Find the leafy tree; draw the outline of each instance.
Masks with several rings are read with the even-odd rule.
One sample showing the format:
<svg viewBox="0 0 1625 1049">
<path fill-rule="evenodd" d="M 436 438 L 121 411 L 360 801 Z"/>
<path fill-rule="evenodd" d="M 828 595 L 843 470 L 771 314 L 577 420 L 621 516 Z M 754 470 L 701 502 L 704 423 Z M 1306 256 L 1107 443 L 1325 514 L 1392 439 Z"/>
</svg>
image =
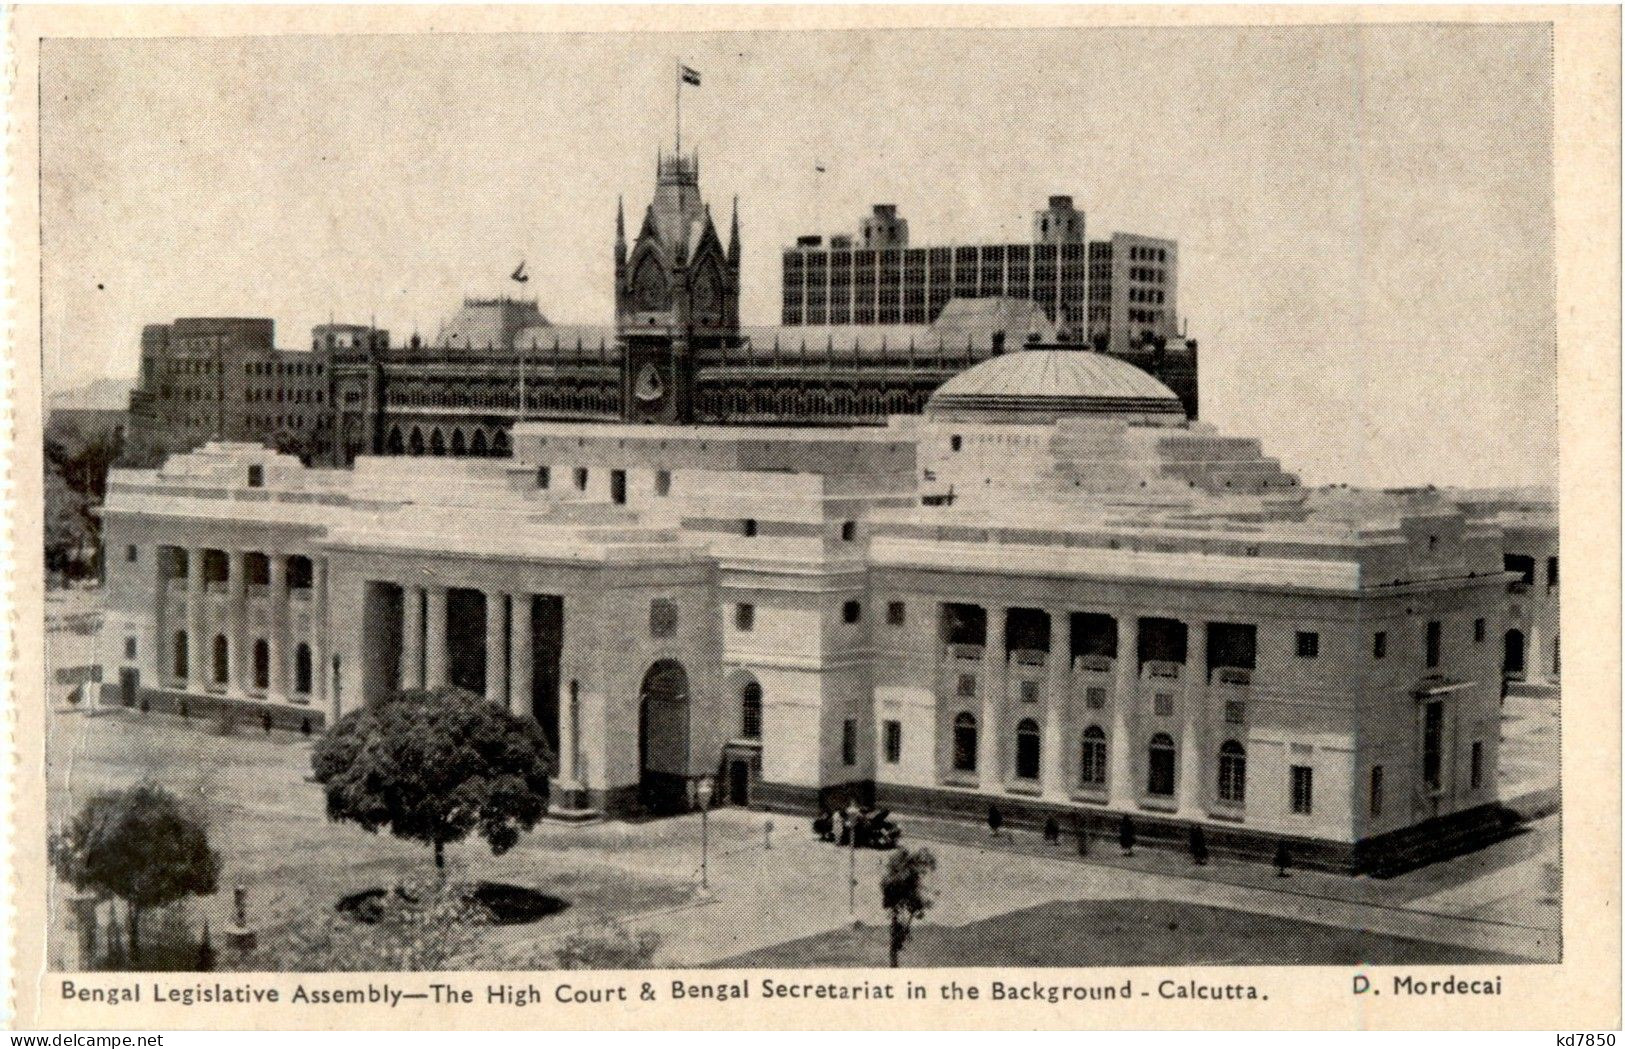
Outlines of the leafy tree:
<svg viewBox="0 0 1625 1049">
<path fill-rule="evenodd" d="M 309 465 L 312 457 L 312 448 L 304 433 L 288 428 L 279 428 L 272 437 L 269 443 L 272 448 L 279 453 L 298 457 L 304 464 Z"/>
<path fill-rule="evenodd" d="M 44 490 L 44 549 L 47 572 L 71 577 L 82 564 L 83 553 L 94 546 L 96 540 L 94 519 L 90 512 L 90 503 L 84 494 L 71 488 L 55 463 L 47 463 Z"/>
<path fill-rule="evenodd" d="M 913 850 L 899 848 L 890 858 L 882 878 L 882 900 L 890 919 L 889 956 L 891 967 L 898 968 L 900 952 L 910 937 L 912 922 L 923 915 L 933 902 L 927 890 L 926 876 L 936 868 L 936 859 L 928 848 Z"/>
<path fill-rule="evenodd" d="M 410 882 L 382 895 L 376 915 L 365 922 L 327 912 L 310 913 L 268 936 L 251 954 L 225 957 L 226 966 L 247 971 L 442 971 L 460 966 L 481 946 L 483 934 L 494 922 L 490 911 L 471 898 L 465 887 L 430 879 Z"/>
<path fill-rule="evenodd" d="M 312 754 L 313 775 L 326 788 L 326 810 L 330 820 L 354 822 L 372 833 L 387 826 L 395 836 L 433 846 L 436 868 L 444 868 L 444 847 L 476 831 L 497 855 L 505 852 L 546 813 L 554 758 L 538 721 L 517 717 L 498 705 L 459 688 L 404 691 L 346 714 L 320 739 Z"/>
<path fill-rule="evenodd" d="M 216 891 L 220 865 L 218 854 L 209 846 L 204 825 L 190 816 L 175 796 L 157 784 L 145 783 L 123 790 L 103 792 L 90 798 L 64 831 L 51 837 L 50 858 L 58 875 L 78 889 L 121 899 L 126 903 L 129 955 L 134 961 L 140 954 L 140 920 L 144 911 L 177 902 L 188 895 L 207 895 Z"/>
</svg>

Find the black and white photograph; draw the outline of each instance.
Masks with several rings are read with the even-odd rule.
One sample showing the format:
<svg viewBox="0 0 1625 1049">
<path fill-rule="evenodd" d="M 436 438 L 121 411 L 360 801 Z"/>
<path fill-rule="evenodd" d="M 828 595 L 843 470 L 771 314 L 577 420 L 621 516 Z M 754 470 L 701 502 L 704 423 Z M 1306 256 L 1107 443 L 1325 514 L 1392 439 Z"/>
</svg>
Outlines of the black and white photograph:
<svg viewBox="0 0 1625 1049">
<path fill-rule="evenodd" d="M 1240 975 L 1249 967 L 1339 967 L 1389 996 L 1462 993 L 1426 979 L 1481 983 L 1565 963 L 1565 857 L 1595 842 L 1566 840 L 1564 633 L 1560 514 L 1558 189 L 1553 22 L 1494 20 L 751 30 L 73 34 L 37 42 L 40 425 L 41 520 L 45 641 L 41 722 L 43 898 L 17 905 L 42 926 L 47 996 L 94 1027 L 131 973 L 226 1002 L 251 974 L 462 974 L 482 1010 L 614 997 L 553 973 L 660 971 L 659 995 L 714 1007 L 796 985 L 841 1001 L 879 997 L 887 971 L 984 969 L 1011 994 L 1093 1008 L 1287 997 Z"/>
</svg>

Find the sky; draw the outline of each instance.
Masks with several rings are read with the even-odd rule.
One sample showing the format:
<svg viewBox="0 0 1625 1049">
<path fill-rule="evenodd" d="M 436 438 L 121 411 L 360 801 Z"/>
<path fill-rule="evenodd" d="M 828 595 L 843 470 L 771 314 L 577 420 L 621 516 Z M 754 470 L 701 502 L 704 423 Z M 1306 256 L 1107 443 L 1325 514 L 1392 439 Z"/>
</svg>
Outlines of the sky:
<svg viewBox="0 0 1625 1049">
<path fill-rule="evenodd" d="M 543 312 L 555 322 L 611 323 L 614 207 L 623 196 L 633 231 L 652 193 L 657 150 L 672 148 L 676 61 L 700 70 L 703 85 L 683 92 L 683 145 L 700 150 L 702 190 L 724 232 L 733 197 L 740 199 L 745 323 L 777 323 L 781 247 L 802 233 L 851 231 L 873 202 L 896 203 L 916 244 L 1028 240 L 1032 214 L 1052 193 L 1072 194 L 1094 238 L 1122 229 L 1180 242 L 1179 309 L 1200 348 L 1201 417 L 1228 433 L 1251 435 L 1309 483 L 1482 485 L 1551 482 L 1556 468 L 1551 39 L 1546 25 L 646 34 L 511 34 L 46 41 L 42 50 L 43 326 L 47 389 L 135 374 L 141 325 L 201 314 L 274 317 L 281 347 L 308 346 L 310 327 L 332 317 L 431 336 L 464 297 L 514 291 L 506 276 L 524 258 Z"/>
</svg>

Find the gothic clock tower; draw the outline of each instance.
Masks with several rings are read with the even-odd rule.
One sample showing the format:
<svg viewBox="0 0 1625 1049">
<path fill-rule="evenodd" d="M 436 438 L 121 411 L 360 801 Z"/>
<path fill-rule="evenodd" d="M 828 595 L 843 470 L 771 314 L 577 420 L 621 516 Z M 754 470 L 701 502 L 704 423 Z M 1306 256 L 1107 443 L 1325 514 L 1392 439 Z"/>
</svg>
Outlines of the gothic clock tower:
<svg viewBox="0 0 1625 1049">
<path fill-rule="evenodd" d="M 618 208 L 615 259 L 617 329 L 623 348 L 622 401 L 624 418 L 635 421 L 676 423 L 692 421 L 696 352 L 725 345 L 738 337 L 739 251 L 737 200 L 735 204 L 729 245 L 725 250 L 698 187 L 698 155 L 658 157 L 656 192 L 629 253 L 626 240 L 624 211 Z"/>
</svg>

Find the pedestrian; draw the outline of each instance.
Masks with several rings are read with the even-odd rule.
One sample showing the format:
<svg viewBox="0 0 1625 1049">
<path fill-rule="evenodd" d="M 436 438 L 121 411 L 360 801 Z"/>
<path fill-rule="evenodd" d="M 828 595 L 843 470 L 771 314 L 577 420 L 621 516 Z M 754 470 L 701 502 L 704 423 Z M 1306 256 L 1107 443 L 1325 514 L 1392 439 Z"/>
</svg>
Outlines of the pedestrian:
<svg viewBox="0 0 1625 1049">
<path fill-rule="evenodd" d="M 1279 842 L 1274 857 L 1274 863 L 1278 877 L 1288 877 L 1288 870 L 1291 864 L 1291 855 L 1287 844 L 1284 840 Z"/>
<path fill-rule="evenodd" d="M 996 838 L 999 834 L 1003 823 L 1003 817 L 1002 813 L 996 805 L 990 805 L 988 809 L 987 820 L 991 835 Z"/>
<path fill-rule="evenodd" d="M 1136 833 L 1134 824 L 1129 814 L 1124 814 L 1121 819 L 1119 827 L 1119 843 L 1124 856 L 1132 856 L 1136 838 Z"/>
<path fill-rule="evenodd" d="M 1198 824 L 1191 826 L 1189 841 L 1189 845 L 1193 862 L 1199 866 L 1206 865 L 1208 858 L 1208 849 L 1203 828 Z"/>
<path fill-rule="evenodd" d="M 1054 845 L 1059 843 L 1060 833 L 1059 823 L 1052 815 L 1046 821 L 1044 829 L 1044 833 L 1045 839 L 1048 844 Z"/>
</svg>

